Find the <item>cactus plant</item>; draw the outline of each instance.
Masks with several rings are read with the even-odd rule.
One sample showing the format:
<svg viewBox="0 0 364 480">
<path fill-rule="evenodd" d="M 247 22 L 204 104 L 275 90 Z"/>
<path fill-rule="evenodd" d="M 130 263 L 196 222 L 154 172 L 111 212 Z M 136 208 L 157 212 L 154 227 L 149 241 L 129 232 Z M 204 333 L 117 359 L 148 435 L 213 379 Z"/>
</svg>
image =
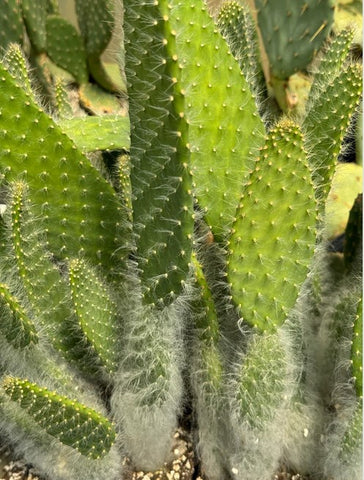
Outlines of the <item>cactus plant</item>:
<svg viewBox="0 0 364 480">
<path fill-rule="evenodd" d="M 288 2 L 258 2 L 257 26 L 247 7 L 229 1 L 215 23 L 202 0 L 192 2 L 124 0 L 123 62 L 128 95 L 129 120 L 118 114 L 94 115 L 94 106 L 83 108 L 83 117 L 76 117 L 70 87 L 59 77 L 50 83 L 52 119 L 41 107 L 45 101 L 35 92 L 21 47 L 11 44 L 0 67 L 0 173 L 3 210 L 0 225 L 0 430 L 15 450 L 53 480 L 122 479 L 124 454 L 137 469 L 156 469 L 169 459 L 173 434 L 188 402 L 193 414 L 193 436 L 203 475 L 210 480 L 268 480 L 282 463 L 302 473 L 343 480 L 347 471 L 354 480 L 361 477 L 361 348 L 362 326 L 360 291 L 361 276 L 360 199 L 356 199 L 346 224 L 343 253 L 330 253 L 332 209 L 342 141 L 348 135 L 361 98 L 361 68 L 348 58 L 352 34 L 345 30 L 326 40 L 333 16 L 331 1 L 297 2 L 283 19 Z M 35 10 L 24 0 L 21 7 L 35 57 L 46 54 L 74 76 L 83 105 L 88 104 L 91 89 L 99 103 L 97 86 L 88 84 L 88 74 L 112 92 L 110 104 L 120 106 L 119 93 L 99 60 L 112 34 L 115 17 L 113 2 L 76 1 L 81 37 L 60 16 L 55 2 L 39 2 Z M 267 98 L 257 42 L 250 46 L 248 39 L 256 39 L 259 27 L 270 61 L 273 84 L 284 84 L 297 71 L 309 72 L 311 89 L 301 110 L 284 115 Z M 70 33 L 56 45 L 59 31 Z M 98 112 L 110 108 L 102 101 Z M 293 29 L 303 34 L 293 39 Z"/>
</svg>

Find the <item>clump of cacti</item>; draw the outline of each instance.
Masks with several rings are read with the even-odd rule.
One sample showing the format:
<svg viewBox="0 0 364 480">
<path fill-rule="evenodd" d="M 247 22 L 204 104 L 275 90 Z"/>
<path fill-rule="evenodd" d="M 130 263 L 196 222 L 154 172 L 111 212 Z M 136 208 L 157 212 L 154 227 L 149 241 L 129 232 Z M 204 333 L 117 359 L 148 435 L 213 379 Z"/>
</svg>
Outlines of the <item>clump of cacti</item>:
<svg viewBox="0 0 364 480">
<path fill-rule="evenodd" d="M 109 1 L 75 2 L 82 36 L 59 16 L 56 2 L 21 2 L 21 9 L 32 49 L 28 60 L 19 46 L 21 27 L 5 33 L 9 41 L 0 70 L 0 167 L 2 214 L 0 229 L 0 432 L 16 451 L 53 480 L 122 479 L 124 455 L 139 469 L 158 469 L 169 458 L 173 435 L 187 402 L 193 412 L 193 436 L 202 472 L 209 480 L 269 480 L 281 463 L 302 473 L 341 480 L 361 478 L 362 339 L 361 290 L 361 199 L 351 195 L 343 217 L 337 223 L 333 204 L 347 193 L 338 159 L 344 139 L 355 135 L 353 124 L 361 97 L 361 67 L 350 58 L 351 32 L 332 32 L 333 2 L 257 2 L 257 25 L 247 6 L 227 1 L 215 22 L 202 0 L 192 2 L 124 0 L 124 59 L 130 121 L 120 115 L 74 117 L 68 86 L 58 77 L 52 87 L 52 119 L 42 109 L 42 90 L 35 92 L 28 74 L 28 61 L 39 63 L 44 54 L 73 75 L 81 98 L 95 89 L 88 82 L 89 74 L 104 88 L 118 94 L 100 59 L 113 31 L 115 5 Z M 289 79 L 300 70 L 310 76 L 310 89 L 300 109 L 293 108 Z M 257 30 L 261 33 L 269 61 L 271 85 L 265 83 Z M 21 26 L 20 5 L 3 0 L 4 5 Z M 336 234 L 344 235 L 342 253 L 332 252 Z M 269 97 L 272 85 L 279 105 Z"/>
</svg>

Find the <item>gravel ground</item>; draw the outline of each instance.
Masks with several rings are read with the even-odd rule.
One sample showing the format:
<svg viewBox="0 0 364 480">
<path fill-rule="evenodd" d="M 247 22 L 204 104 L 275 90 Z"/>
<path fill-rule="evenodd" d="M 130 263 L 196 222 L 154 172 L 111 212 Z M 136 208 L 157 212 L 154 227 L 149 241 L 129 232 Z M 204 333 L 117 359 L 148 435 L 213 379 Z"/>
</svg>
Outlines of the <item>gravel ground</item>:
<svg viewBox="0 0 364 480">
<path fill-rule="evenodd" d="M 195 471 L 195 458 L 192 444 L 189 435 L 182 429 L 178 429 L 174 436 L 173 455 L 172 461 L 159 470 L 154 472 L 135 471 L 129 459 L 125 457 L 124 462 L 126 472 L 122 480 L 208 480 L 207 478 L 199 476 Z M 11 460 L 11 453 L 7 448 L 0 448 L 0 480 L 53 480 L 51 479 L 46 479 L 37 473 L 32 465 L 27 465 L 19 461 L 15 462 Z M 266 480 L 310 480 L 309 478 L 298 474 L 293 474 L 282 468 L 280 472 L 274 475 L 272 479 Z M 1 459 L 4 459 L 2 464 Z"/>
</svg>

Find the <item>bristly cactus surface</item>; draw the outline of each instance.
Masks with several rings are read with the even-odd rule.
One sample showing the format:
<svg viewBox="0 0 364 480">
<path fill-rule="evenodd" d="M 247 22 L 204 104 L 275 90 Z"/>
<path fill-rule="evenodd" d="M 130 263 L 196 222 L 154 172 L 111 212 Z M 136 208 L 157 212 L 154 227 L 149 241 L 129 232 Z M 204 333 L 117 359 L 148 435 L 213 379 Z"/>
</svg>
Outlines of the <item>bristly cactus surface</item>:
<svg viewBox="0 0 364 480">
<path fill-rule="evenodd" d="M 119 15 L 117 1 L 75 0 L 78 29 L 61 16 L 56 0 L 39 2 L 0 0 L 3 13 L 1 43 L 5 49 L 0 71 L 0 431 L 17 454 L 53 480 L 123 480 L 125 456 L 137 470 L 159 470 L 170 458 L 174 432 L 186 410 L 192 410 L 191 432 L 202 478 L 210 480 L 269 480 L 283 463 L 288 469 L 325 480 L 360 480 L 362 472 L 362 402 L 361 195 L 357 186 L 362 166 L 340 164 L 347 143 L 355 137 L 361 91 L 361 67 L 352 54 L 353 31 L 332 29 L 334 11 L 332 0 L 285 2 L 257 0 L 252 12 L 246 3 L 226 2 L 214 20 L 203 1 L 123 0 L 123 42 L 118 51 L 122 72 L 115 76 L 101 56 L 112 38 Z M 299 109 L 294 107 L 298 74 L 307 78 Z M 266 82 L 260 35 L 269 61 L 269 78 Z M 334 205 L 346 201 L 344 215 Z M 128 117 L 122 90 L 128 94 Z"/>
</svg>

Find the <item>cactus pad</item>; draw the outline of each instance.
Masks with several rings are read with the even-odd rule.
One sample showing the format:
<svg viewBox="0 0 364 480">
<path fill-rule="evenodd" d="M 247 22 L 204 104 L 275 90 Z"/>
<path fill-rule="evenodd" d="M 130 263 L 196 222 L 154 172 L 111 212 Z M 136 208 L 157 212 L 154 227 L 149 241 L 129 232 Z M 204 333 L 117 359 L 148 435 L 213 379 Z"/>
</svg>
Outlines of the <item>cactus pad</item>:
<svg viewBox="0 0 364 480">
<path fill-rule="evenodd" d="M 49 15 L 46 21 L 47 43 L 47 54 L 56 65 L 71 73 L 79 84 L 88 82 L 88 75 L 85 49 L 82 40 L 75 27 L 63 18 L 56 15 Z"/>
<path fill-rule="evenodd" d="M 130 146 L 130 125 L 128 117 L 117 115 L 105 115 L 100 117 L 93 116 L 81 117 L 77 117 L 61 121 L 60 125 L 62 129 L 74 142 L 77 147 L 84 152 L 90 152 L 100 150 L 129 150 Z"/>
<path fill-rule="evenodd" d="M 34 324 L 29 318 L 27 314 L 17 299 L 11 294 L 7 285 L 0 282 L 0 308 L 1 316 L 0 331 L 11 344 L 16 348 L 22 348 L 33 343 L 37 343 L 38 338 Z"/>
<path fill-rule="evenodd" d="M 108 371 L 115 371 L 117 367 L 118 350 L 119 338 L 118 340 L 117 308 L 115 304 L 112 300 L 105 286 L 98 277 L 95 271 L 81 260 L 71 260 L 69 267 L 69 279 L 72 295 L 74 309 L 80 326 L 87 340 L 99 357 L 102 363 Z"/>
<path fill-rule="evenodd" d="M 6 49 L 9 43 L 14 43 L 23 44 L 23 32 L 24 28 L 23 24 L 18 0 L 4 0 L 1 4 L 0 27 L 0 48 Z"/>
<path fill-rule="evenodd" d="M 295 303 L 300 286 L 307 274 L 315 242 L 316 206 L 311 175 L 303 145 L 303 138 L 297 126 L 285 120 L 270 132 L 247 182 L 244 187 L 228 247 L 228 280 L 231 286 L 233 298 L 246 322 L 262 331 L 271 331 L 283 323 L 290 309 Z"/>
<path fill-rule="evenodd" d="M 356 110 L 362 93 L 362 66 L 353 64 L 345 68 L 331 81 L 310 106 L 303 123 L 303 129 L 306 139 L 306 147 L 309 152 L 309 158 L 316 185 L 316 196 L 320 202 L 320 206 L 323 207 L 328 194 L 342 142 L 349 126 L 352 116 Z"/>
<path fill-rule="evenodd" d="M 305 70 L 309 63 L 328 35 L 333 21 L 334 5 L 332 0 L 255 0 L 258 17 L 258 25 L 269 60 L 271 75 L 279 79 L 287 79 L 293 74 L 300 70 Z"/>
<path fill-rule="evenodd" d="M 185 117 L 189 123 L 189 139 L 191 154 L 191 169 L 198 202 L 206 213 L 206 220 L 218 241 L 232 223 L 241 190 L 241 182 L 248 169 L 247 162 L 255 148 L 260 146 L 264 129 L 263 124 L 259 117 L 253 96 L 236 60 L 232 56 L 225 41 L 217 29 L 203 1 L 185 2 L 174 0 L 170 2 L 171 8 L 169 15 L 172 28 L 176 33 L 176 52 L 181 71 L 181 85 L 185 93 Z"/>
<path fill-rule="evenodd" d="M 35 422 L 49 434 L 57 438 L 60 442 L 77 450 L 83 455 L 95 459 L 100 458 L 107 454 L 113 443 L 116 435 L 112 424 L 104 417 L 94 410 L 68 398 L 20 378 L 7 377 L 3 382 L 3 387 L 7 395 L 31 416 Z"/>
<path fill-rule="evenodd" d="M 126 72 L 128 86 L 131 126 L 131 145 L 130 150 L 133 215 L 136 237 L 136 251 L 145 299 L 149 303 L 167 304 L 174 300 L 182 289 L 189 267 L 193 222 L 192 199 L 189 173 L 187 166 L 189 157 L 187 141 L 187 125 L 184 118 L 184 100 L 178 80 L 179 68 L 176 58 L 175 36 L 168 21 L 168 7 L 166 2 L 140 4 L 140 2 L 128 1 L 125 5 Z M 134 20 L 144 18 L 143 24 Z"/>
<path fill-rule="evenodd" d="M 8 181 L 20 176 L 28 181 L 30 199 L 37 205 L 39 214 L 42 214 L 46 227 L 49 228 L 48 239 L 50 248 L 57 258 L 65 258 L 76 255 L 81 251 L 96 265 L 111 266 L 111 256 L 119 245 L 118 232 L 123 222 L 123 217 L 118 200 L 111 187 L 97 172 L 66 135 L 62 133 L 50 118 L 36 106 L 21 88 L 17 86 L 12 78 L 4 68 L 0 67 L 0 102 L 1 106 L 0 125 L 1 146 L 0 166 Z"/>
<path fill-rule="evenodd" d="M 33 46 L 37 53 L 40 53 L 46 51 L 47 43 L 46 20 L 47 14 L 47 0 L 39 0 L 35 2 L 31 0 L 22 0 L 22 12 L 24 21 L 28 35 Z"/>
</svg>

